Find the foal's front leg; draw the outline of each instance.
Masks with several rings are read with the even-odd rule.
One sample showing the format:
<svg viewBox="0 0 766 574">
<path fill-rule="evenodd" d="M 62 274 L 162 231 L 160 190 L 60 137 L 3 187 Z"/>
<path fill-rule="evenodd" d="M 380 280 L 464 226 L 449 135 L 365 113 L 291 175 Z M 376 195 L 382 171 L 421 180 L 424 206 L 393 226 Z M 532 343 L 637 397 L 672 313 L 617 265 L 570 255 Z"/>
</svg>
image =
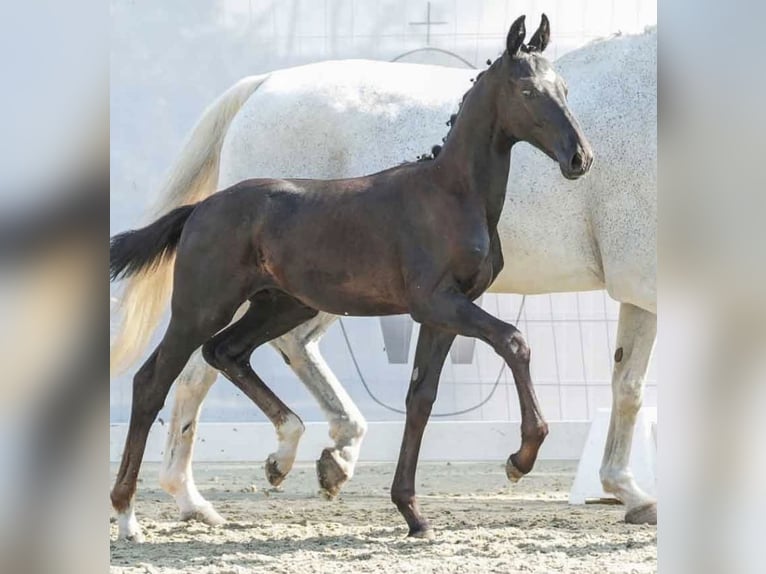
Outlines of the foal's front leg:
<svg viewBox="0 0 766 574">
<path fill-rule="evenodd" d="M 522 442 L 519 451 L 511 455 L 507 461 L 506 472 L 511 480 L 517 480 L 530 471 L 534 465 L 540 447 L 548 432 L 547 425 L 541 413 L 532 382 L 529 368 L 530 348 L 517 328 L 494 317 L 475 304 L 465 295 L 452 288 L 419 297 L 411 306 L 412 316 L 416 321 L 434 326 L 442 330 L 470 337 L 475 337 L 489 344 L 507 363 L 513 374 L 521 409 L 521 428 Z"/>
<path fill-rule="evenodd" d="M 415 494 L 415 476 L 422 436 L 436 397 L 440 374 L 448 352 L 455 337 L 453 333 L 438 330 L 427 325 L 421 325 L 417 345 L 412 377 L 406 400 L 406 423 L 396 471 L 391 491 L 392 500 L 407 521 L 409 528 L 409 536 L 424 538 L 433 538 L 433 533 L 425 518 L 420 513 Z"/>
</svg>

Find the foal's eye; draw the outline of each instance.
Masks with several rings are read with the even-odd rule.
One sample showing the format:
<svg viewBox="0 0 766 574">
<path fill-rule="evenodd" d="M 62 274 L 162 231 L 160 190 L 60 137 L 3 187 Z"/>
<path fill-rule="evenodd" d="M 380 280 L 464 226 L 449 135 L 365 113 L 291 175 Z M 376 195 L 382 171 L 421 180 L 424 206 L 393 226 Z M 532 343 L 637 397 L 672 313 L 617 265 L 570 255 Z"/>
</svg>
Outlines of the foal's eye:
<svg viewBox="0 0 766 574">
<path fill-rule="evenodd" d="M 526 89 L 521 91 L 522 95 L 528 98 L 534 97 L 536 95 L 536 91 L 532 89 Z"/>
</svg>

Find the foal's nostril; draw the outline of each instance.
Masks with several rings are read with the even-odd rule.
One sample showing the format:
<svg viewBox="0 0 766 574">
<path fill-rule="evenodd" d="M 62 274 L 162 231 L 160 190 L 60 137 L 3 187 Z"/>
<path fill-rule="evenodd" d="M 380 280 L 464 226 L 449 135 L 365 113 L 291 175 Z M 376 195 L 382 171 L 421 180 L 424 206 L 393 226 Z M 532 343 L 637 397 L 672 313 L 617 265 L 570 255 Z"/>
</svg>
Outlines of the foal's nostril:
<svg viewBox="0 0 766 574">
<path fill-rule="evenodd" d="M 583 172 L 584 168 L 585 159 L 583 154 L 579 151 L 575 153 L 570 162 L 570 167 L 573 172 Z"/>
</svg>

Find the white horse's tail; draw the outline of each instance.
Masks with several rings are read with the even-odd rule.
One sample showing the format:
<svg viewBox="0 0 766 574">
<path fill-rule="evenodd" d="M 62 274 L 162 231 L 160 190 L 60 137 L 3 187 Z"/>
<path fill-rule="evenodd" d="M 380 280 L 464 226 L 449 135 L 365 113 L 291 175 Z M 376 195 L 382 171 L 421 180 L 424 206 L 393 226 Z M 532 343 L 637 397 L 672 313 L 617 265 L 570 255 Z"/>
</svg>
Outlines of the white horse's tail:
<svg viewBox="0 0 766 574">
<path fill-rule="evenodd" d="M 269 75 L 249 76 L 236 83 L 209 105 L 191 133 L 168 175 L 157 200 L 148 217 L 153 220 L 180 206 L 198 202 L 215 193 L 219 174 L 220 154 L 225 136 L 232 120 L 247 100 Z M 128 279 L 118 306 L 122 319 L 111 347 L 110 366 L 112 375 L 119 373 L 132 363 L 148 344 L 153 333 L 162 316 L 172 289 L 172 272 L 174 258 L 169 257 L 153 268 L 139 273 Z"/>
</svg>

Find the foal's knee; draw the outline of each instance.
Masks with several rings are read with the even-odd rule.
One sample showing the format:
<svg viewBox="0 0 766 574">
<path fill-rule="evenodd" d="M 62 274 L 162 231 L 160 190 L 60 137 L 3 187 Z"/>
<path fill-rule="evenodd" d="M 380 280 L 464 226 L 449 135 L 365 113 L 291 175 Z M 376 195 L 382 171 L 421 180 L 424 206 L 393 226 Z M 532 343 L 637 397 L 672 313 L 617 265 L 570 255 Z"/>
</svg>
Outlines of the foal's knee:
<svg viewBox="0 0 766 574">
<path fill-rule="evenodd" d="M 407 412 L 408 416 L 413 416 L 421 420 L 427 420 L 431 412 L 433 404 L 436 399 L 436 389 L 419 389 L 408 397 L 406 402 Z"/>
<path fill-rule="evenodd" d="M 496 350 L 510 362 L 521 365 L 528 365 L 530 361 L 531 351 L 527 342 L 518 329 L 512 328 L 502 338 L 500 348 Z"/>
<path fill-rule="evenodd" d="M 526 424 L 522 424 L 522 437 L 529 442 L 540 445 L 546 438 L 549 432 L 548 424 L 543 420 L 535 420 Z"/>
</svg>

